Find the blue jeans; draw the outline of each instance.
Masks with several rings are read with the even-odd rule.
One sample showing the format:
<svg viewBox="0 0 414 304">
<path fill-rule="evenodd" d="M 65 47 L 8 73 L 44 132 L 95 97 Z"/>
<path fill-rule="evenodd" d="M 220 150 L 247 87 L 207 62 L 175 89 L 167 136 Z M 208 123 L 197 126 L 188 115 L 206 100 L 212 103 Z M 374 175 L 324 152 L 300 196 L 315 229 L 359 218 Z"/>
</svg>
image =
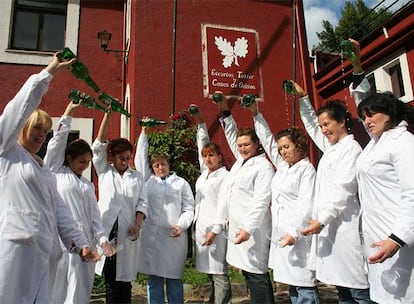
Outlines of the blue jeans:
<svg viewBox="0 0 414 304">
<path fill-rule="evenodd" d="M 167 293 L 168 303 L 173 304 L 180 304 L 184 303 L 184 297 L 183 284 L 181 279 L 172 279 L 160 277 L 159 276 L 149 275 L 147 280 L 147 284 L 148 304 L 165 304 L 164 287 L 164 278 L 166 282 L 166 289 Z"/>
<path fill-rule="evenodd" d="M 242 272 L 246 280 L 246 283 L 249 290 L 251 303 L 264 304 L 274 304 L 274 299 L 273 288 L 272 283 L 270 279 L 269 273 L 260 274 L 252 273 L 243 270 Z"/>
<path fill-rule="evenodd" d="M 317 287 L 305 287 L 293 286 L 289 286 L 289 292 L 292 304 L 320 304 L 319 292 L 318 291 Z"/>
<path fill-rule="evenodd" d="M 365 304 L 372 303 L 370 300 L 369 289 L 362 289 L 348 288 L 339 286 L 335 286 L 338 292 L 338 304 L 353 304 L 357 303 L 360 304 Z"/>
<path fill-rule="evenodd" d="M 212 289 L 209 301 L 210 304 L 226 304 L 231 303 L 231 286 L 228 275 L 226 274 L 210 274 L 208 275 L 212 283 Z"/>
</svg>

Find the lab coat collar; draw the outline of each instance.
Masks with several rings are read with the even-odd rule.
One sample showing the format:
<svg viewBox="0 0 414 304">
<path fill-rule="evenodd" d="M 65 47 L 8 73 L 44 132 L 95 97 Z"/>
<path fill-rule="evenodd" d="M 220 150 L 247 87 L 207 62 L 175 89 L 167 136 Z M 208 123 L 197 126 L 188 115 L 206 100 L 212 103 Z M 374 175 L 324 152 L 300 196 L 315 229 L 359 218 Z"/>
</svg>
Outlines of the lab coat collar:
<svg viewBox="0 0 414 304">
<path fill-rule="evenodd" d="M 395 139 L 401 136 L 407 129 L 408 124 L 407 122 L 403 120 L 394 128 L 388 130 L 384 132 L 383 133 L 380 137 L 379 139 L 381 138 L 385 138 L 389 137 Z"/>
<path fill-rule="evenodd" d="M 350 142 L 354 140 L 354 136 L 351 134 L 349 134 L 347 135 L 341 139 L 335 144 L 329 146 L 328 149 L 331 150 L 335 150 L 341 146 L 345 145 L 345 146 L 349 144 Z"/>
<path fill-rule="evenodd" d="M 154 176 L 155 180 L 160 183 L 165 182 L 171 178 L 172 177 L 176 175 L 176 173 L 172 171 L 170 171 L 170 172 L 166 177 L 162 178 L 155 175 Z"/>
</svg>

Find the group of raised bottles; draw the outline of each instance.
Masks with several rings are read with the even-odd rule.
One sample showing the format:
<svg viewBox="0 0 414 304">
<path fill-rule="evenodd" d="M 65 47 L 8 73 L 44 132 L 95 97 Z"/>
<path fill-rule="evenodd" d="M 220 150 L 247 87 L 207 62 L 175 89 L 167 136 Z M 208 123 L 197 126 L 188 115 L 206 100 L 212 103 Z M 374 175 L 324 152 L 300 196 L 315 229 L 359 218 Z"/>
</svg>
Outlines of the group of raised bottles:
<svg viewBox="0 0 414 304">
<path fill-rule="evenodd" d="M 355 48 L 349 40 L 343 40 L 340 45 L 340 50 L 342 55 L 352 59 L 356 57 Z M 239 98 L 240 102 L 240 106 L 245 107 L 243 108 L 249 107 L 252 103 L 256 101 L 258 95 L 250 94 L 246 94 Z M 282 87 L 285 93 L 285 96 L 289 95 L 293 95 L 296 93 L 294 85 L 294 81 L 290 80 L 282 80 Z M 217 90 L 212 96 L 214 102 L 219 103 L 223 101 L 223 93 Z M 188 109 L 189 114 L 196 114 L 199 110 L 198 106 L 194 104 L 191 104 Z"/>
<path fill-rule="evenodd" d="M 74 103 L 82 102 L 82 105 L 91 109 L 97 109 L 104 112 L 109 112 L 108 107 L 129 117 L 131 116 L 129 112 L 123 108 L 122 103 L 117 99 L 104 92 L 103 93 L 90 76 L 87 68 L 70 49 L 66 47 L 57 55 L 58 59 L 62 61 L 68 61 L 74 58 L 76 58 L 75 62 L 71 65 L 71 71 L 74 76 L 88 84 L 96 93 L 99 93 L 98 98 L 102 103 L 97 102 L 96 99 L 89 95 L 76 89 L 71 90 L 68 97 Z M 345 56 L 349 58 L 355 57 L 355 50 L 352 44 L 349 40 L 343 40 L 340 45 L 341 53 Z M 138 121 L 140 125 L 149 127 L 161 125 L 166 125 L 165 121 L 152 118 L 142 118 Z M 248 107 L 256 100 L 257 96 L 253 94 L 245 94 L 240 99 L 240 106 L 244 107 Z M 291 95 L 295 94 L 294 82 L 291 80 L 283 80 L 282 87 L 286 95 Z M 223 96 L 222 92 L 217 91 L 212 96 L 214 102 L 219 103 L 223 101 Z M 199 110 L 197 105 L 193 104 L 188 109 L 189 114 L 196 114 Z"/>
</svg>

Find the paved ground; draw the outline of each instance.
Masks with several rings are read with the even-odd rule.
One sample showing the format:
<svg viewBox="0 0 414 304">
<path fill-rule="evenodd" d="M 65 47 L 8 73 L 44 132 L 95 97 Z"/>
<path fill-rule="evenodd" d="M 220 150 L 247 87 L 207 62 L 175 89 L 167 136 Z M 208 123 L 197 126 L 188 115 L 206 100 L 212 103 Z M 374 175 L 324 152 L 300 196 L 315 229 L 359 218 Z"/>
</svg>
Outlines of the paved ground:
<svg viewBox="0 0 414 304">
<path fill-rule="evenodd" d="M 190 288 L 186 286 L 185 289 L 185 303 L 198 304 L 203 304 L 208 303 L 208 298 L 209 292 L 208 288 L 200 288 L 196 290 Z M 321 284 L 318 286 L 322 304 L 326 304 L 337 303 L 337 297 L 336 290 L 334 287 Z M 232 302 L 234 304 L 246 304 L 250 303 L 247 293 L 246 288 L 244 284 L 236 284 L 232 286 L 233 295 Z M 276 284 L 275 300 L 276 304 L 289 304 L 290 302 L 286 285 Z M 133 290 L 132 304 L 141 304 L 148 303 L 144 289 L 134 285 Z M 96 294 L 92 296 L 90 303 L 93 304 L 105 304 L 104 294 Z"/>
</svg>

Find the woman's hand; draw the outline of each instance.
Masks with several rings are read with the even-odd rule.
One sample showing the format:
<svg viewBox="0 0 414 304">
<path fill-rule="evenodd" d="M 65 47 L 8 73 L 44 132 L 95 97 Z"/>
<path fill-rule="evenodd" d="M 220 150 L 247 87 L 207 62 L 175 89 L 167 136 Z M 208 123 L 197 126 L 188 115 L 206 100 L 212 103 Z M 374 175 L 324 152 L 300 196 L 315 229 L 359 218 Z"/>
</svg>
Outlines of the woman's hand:
<svg viewBox="0 0 414 304">
<path fill-rule="evenodd" d="M 302 234 L 306 236 L 307 235 L 315 234 L 319 234 L 323 228 L 324 226 L 317 220 L 313 219 L 309 221 L 309 223 L 308 227 L 302 230 L 301 231 Z"/>
<path fill-rule="evenodd" d="M 170 237 L 179 237 L 181 235 L 182 231 L 182 227 L 178 225 L 174 225 L 170 227 Z"/>
<path fill-rule="evenodd" d="M 97 262 L 99 259 L 100 261 L 100 255 L 95 251 L 90 248 L 91 247 L 86 246 L 82 248 L 80 253 L 79 254 L 82 260 L 82 261 L 89 262 Z"/>
<path fill-rule="evenodd" d="M 216 237 L 216 234 L 214 232 L 210 231 L 206 234 L 205 241 L 202 245 L 203 246 L 207 246 L 211 245 L 214 241 Z"/>
<path fill-rule="evenodd" d="M 71 101 L 69 103 L 67 106 L 63 115 L 66 116 L 73 116 L 73 114 L 74 110 L 78 108 L 78 106 L 79 108 L 82 102 L 82 99 L 81 102 L 80 102 L 76 104 Z"/>
<path fill-rule="evenodd" d="M 288 234 L 286 234 L 284 235 L 278 239 L 278 245 L 283 248 L 284 247 L 293 245 L 295 242 L 295 238 Z"/>
<path fill-rule="evenodd" d="M 387 239 L 377 242 L 376 242 L 370 245 L 371 248 L 379 247 L 378 251 L 372 255 L 368 257 L 368 260 L 369 264 L 381 263 L 385 261 L 387 259 L 393 256 L 399 249 L 400 248 L 398 244 L 393 241 L 389 239 Z"/>
<path fill-rule="evenodd" d="M 116 249 L 114 248 L 110 242 L 107 241 L 103 241 L 105 242 L 102 242 L 101 246 L 103 253 L 106 257 L 110 257 L 114 255 L 116 253 Z"/>
<path fill-rule="evenodd" d="M 134 241 L 138 239 L 140 234 L 141 225 L 140 224 L 136 224 L 134 225 L 129 227 L 128 230 L 128 238 L 132 241 Z"/>
<path fill-rule="evenodd" d="M 61 61 L 57 58 L 57 54 L 60 52 L 56 52 L 53 56 L 53 59 L 45 69 L 47 71 L 51 74 L 54 75 L 58 72 L 62 70 L 69 70 L 71 69 L 71 65 L 76 61 L 76 58 L 74 58 L 68 61 Z"/>
<path fill-rule="evenodd" d="M 240 228 L 238 232 L 236 233 L 236 237 L 234 241 L 232 242 L 235 244 L 240 244 L 246 241 L 250 238 L 250 234 L 245 230 L 241 228 Z"/>
<path fill-rule="evenodd" d="M 299 97 L 303 97 L 307 95 L 307 94 L 301 86 L 297 83 L 293 81 L 292 81 L 294 86 L 295 92 L 295 94 L 299 96 Z"/>
<path fill-rule="evenodd" d="M 363 71 L 360 60 L 360 46 L 359 42 L 351 38 L 347 39 L 350 41 L 354 48 L 355 54 L 355 56 L 346 57 L 350 60 L 350 61 L 353 67 L 353 72 L 359 74 L 357 73 L 362 73 Z"/>
</svg>

